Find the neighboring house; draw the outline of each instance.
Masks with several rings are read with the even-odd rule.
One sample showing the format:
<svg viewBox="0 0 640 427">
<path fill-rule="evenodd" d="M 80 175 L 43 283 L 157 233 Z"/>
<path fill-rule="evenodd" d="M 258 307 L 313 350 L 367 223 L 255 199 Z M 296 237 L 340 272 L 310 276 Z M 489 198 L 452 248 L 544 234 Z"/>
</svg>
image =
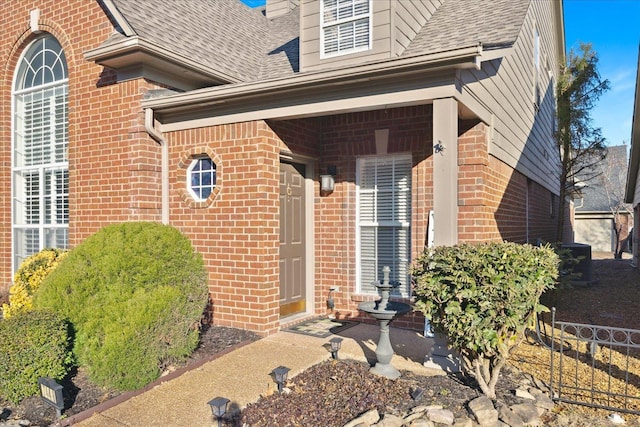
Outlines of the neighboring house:
<svg viewBox="0 0 640 427">
<path fill-rule="evenodd" d="M 632 214 L 630 205 L 624 203 L 625 187 L 628 166 L 627 153 L 628 147 L 625 145 L 606 147 L 607 153 L 605 159 L 596 163 L 582 174 L 577 174 L 577 178 L 581 183 L 580 193 L 574 201 L 575 207 L 574 238 L 575 242 L 587 244 L 591 246 L 592 251 L 607 252 L 623 251 L 627 249 L 626 239 L 632 226 Z"/>
<path fill-rule="evenodd" d="M 632 203 L 633 213 L 632 256 L 632 265 L 637 266 L 638 264 L 639 253 L 638 248 L 640 232 L 640 178 L 639 174 L 640 162 L 640 43 L 639 45 L 637 75 L 636 82 L 634 108 L 632 120 L 632 127 L 630 157 L 626 186 L 625 203 Z"/>
<path fill-rule="evenodd" d="M 331 291 L 338 317 L 358 317 L 358 302 L 376 297 L 372 281 L 381 279 L 382 266 L 389 265 L 392 278 L 402 283 L 396 298 L 410 298 L 409 265 L 425 246 L 500 240 L 533 242 L 553 240 L 557 215 L 560 161 L 553 135 L 555 127 L 555 84 L 564 53 L 562 2 L 554 0 L 304 0 L 267 0 L 266 11 L 249 9 L 237 0 L 156 1 L 152 0 L 14 0 L 0 7 L 0 82 L 0 129 L 3 207 L 0 211 L 0 278 L 7 285 L 21 260 L 47 246 L 73 247 L 106 224 L 122 221 L 149 220 L 171 224 L 188 235 L 208 267 L 213 322 L 268 334 L 301 317 L 327 313 L 326 300 Z M 407 326 L 421 321 L 419 315 L 407 315 L 395 323 Z"/>
</svg>

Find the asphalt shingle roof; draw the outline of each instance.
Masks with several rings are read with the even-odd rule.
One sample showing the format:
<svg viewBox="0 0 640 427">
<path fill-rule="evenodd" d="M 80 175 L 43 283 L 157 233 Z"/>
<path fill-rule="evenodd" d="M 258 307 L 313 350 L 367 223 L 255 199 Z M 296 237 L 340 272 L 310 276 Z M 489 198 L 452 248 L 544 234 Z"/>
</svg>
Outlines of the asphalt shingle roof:
<svg viewBox="0 0 640 427">
<path fill-rule="evenodd" d="M 626 175 L 628 166 L 627 161 L 627 155 L 628 147 L 625 145 L 607 147 L 607 154 L 606 158 L 586 171 L 583 175 L 586 176 L 600 175 L 587 180 L 585 188 L 582 189 L 582 203 L 576 207 L 576 212 L 610 212 L 612 203 L 621 202 L 624 196 Z M 606 173 L 607 177 L 601 175 Z M 578 179 L 582 178 L 579 174 Z"/>
<path fill-rule="evenodd" d="M 113 2 L 140 38 L 174 53 L 188 58 L 225 74 L 231 75 L 243 80 L 251 80 L 258 77 L 266 54 L 266 41 L 270 41 L 269 23 L 260 10 L 251 9 L 237 0 L 177 0 L 167 1 L 147 0 L 113 0 Z"/>
<path fill-rule="evenodd" d="M 481 43 L 486 47 L 506 45 L 512 44 L 516 39 L 520 31 L 531 0 L 445 0 L 414 39 L 402 55 L 406 56 L 430 53 L 475 45 Z"/>
<path fill-rule="evenodd" d="M 299 58 L 300 10 L 296 8 L 287 14 L 271 20 L 266 18 L 263 10 L 249 8 L 238 0 L 111 0 L 140 39 L 228 76 L 241 81 L 253 81 L 273 77 L 290 75 L 299 72 Z M 442 4 L 410 44 L 402 56 L 425 54 L 465 47 L 482 43 L 485 47 L 507 45 L 514 42 L 521 28 L 530 0 L 444 0 Z M 117 33 L 104 42 L 104 46 L 123 40 L 124 35 Z"/>
</svg>

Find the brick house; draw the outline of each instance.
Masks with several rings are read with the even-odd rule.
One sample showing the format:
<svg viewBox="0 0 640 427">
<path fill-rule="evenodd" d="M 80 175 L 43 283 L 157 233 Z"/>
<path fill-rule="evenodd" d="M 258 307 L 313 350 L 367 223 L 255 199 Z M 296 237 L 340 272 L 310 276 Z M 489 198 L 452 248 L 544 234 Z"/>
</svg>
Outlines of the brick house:
<svg viewBox="0 0 640 427">
<path fill-rule="evenodd" d="M 358 317 L 358 302 L 376 297 L 371 281 L 380 279 L 382 266 L 390 265 L 392 277 L 402 283 L 396 298 L 410 299 L 409 264 L 426 246 L 495 240 L 529 241 L 552 240 L 557 218 L 559 155 L 552 135 L 555 127 L 555 78 L 564 54 L 562 2 L 551 0 L 268 0 L 264 10 L 250 9 L 237 0 L 166 2 L 147 0 L 14 0 L 0 9 L 0 143 L 3 168 L 0 215 L 0 283 L 8 284 L 21 259 L 45 247 L 73 247 L 103 226 L 118 221 L 150 220 L 171 224 L 186 234 L 203 256 L 209 272 L 212 317 L 215 323 L 270 334 L 297 318 L 327 313 L 326 301 L 331 291 L 338 317 Z M 407 314 L 395 324 L 415 327 L 421 319 Z"/>
</svg>

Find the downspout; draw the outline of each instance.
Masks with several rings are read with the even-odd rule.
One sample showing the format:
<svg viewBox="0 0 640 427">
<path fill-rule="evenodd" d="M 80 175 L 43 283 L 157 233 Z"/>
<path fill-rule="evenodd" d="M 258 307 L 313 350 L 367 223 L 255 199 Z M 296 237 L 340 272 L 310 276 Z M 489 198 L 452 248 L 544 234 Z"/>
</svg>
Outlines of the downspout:
<svg viewBox="0 0 640 427">
<path fill-rule="evenodd" d="M 163 224 L 169 224 L 169 162 L 168 145 L 162 134 L 154 127 L 154 111 L 150 108 L 145 108 L 145 129 L 149 136 L 155 140 L 161 147 L 161 219 Z"/>
</svg>

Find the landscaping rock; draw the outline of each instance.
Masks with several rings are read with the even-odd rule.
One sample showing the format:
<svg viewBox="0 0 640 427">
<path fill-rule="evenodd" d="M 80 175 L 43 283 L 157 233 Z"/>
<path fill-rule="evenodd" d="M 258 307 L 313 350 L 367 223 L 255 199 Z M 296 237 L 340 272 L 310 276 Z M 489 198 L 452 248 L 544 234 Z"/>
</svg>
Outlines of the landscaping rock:
<svg viewBox="0 0 640 427">
<path fill-rule="evenodd" d="M 415 420 L 408 424 L 409 427 L 435 427 L 435 424 L 431 421 L 425 418 L 420 418 Z"/>
<path fill-rule="evenodd" d="M 531 400 L 535 400 L 535 397 L 528 391 L 524 389 L 520 388 L 519 388 L 515 390 L 515 396 L 518 397 L 525 399 Z"/>
<path fill-rule="evenodd" d="M 344 425 L 344 427 L 368 426 L 374 425 L 380 420 L 380 416 L 377 409 L 371 409 Z"/>
<path fill-rule="evenodd" d="M 508 407 L 503 405 L 499 409 L 499 419 L 503 422 L 511 427 L 524 427 L 524 423 L 522 419 L 512 410 Z"/>
<path fill-rule="evenodd" d="M 533 426 L 542 425 L 537 408 L 533 403 L 528 402 L 512 405 L 510 408 L 514 413 L 518 415 L 526 426 Z"/>
<path fill-rule="evenodd" d="M 478 423 L 482 426 L 489 425 L 494 425 L 498 420 L 498 412 L 495 408 L 493 404 L 492 400 L 485 396 L 481 396 L 469 402 L 468 406 L 472 414 L 476 419 Z"/>
<path fill-rule="evenodd" d="M 437 423 L 447 425 L 453 425 L 455 420 L 454 415 L 450 410 L 444 409 L 431 409 L 426 412 L 428 420 Z"/>
<path fill-rule="evenodd" d="M 453 427 L 473 427 L 474 423 L 473 422 L 470 418 L 457 418 L 454 424 L 453 423 Z"/>
<path fill-rule="evenodd" d="M 554 402 L 546 393 L 539 389 L 535 388 L 530 388 L 529 392 L 535 399 L 535 406 L 539 408 L 543 408 L 545 410 L 552 410 L 554 407 Z"/>
<path fill-rule="evenodd" d="M 376 427 L 401 427 L 405 424 L 404 419 L 396 415 L 390 414 L 385 414 L 383 418 L 377 423 L 373 425 Z"/>
</svg>

